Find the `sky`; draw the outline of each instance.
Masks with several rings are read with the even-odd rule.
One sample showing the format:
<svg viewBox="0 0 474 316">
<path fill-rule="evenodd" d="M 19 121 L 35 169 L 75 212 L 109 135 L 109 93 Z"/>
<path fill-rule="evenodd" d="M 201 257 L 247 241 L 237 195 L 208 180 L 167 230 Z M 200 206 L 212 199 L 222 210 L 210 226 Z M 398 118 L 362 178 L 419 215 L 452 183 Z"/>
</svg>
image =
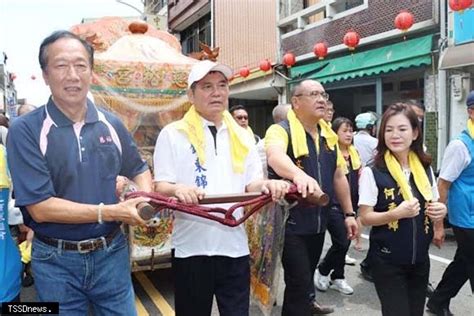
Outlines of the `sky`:
<svg viewBox="0 0 474 316">
<path fill-rule="evenodd" d="M 0 53 L 5 52 L 8 57 L 6 67 L 8 71 L 16 75 L 15 85 L 19 98 L 26 98 L 28 103 L 39 105 L 46 103 L 50 94 L 49 89 L 44 83 L 38 61 L 38 55 L 39 47 L 43 39 L 56 30 L 68 29 L 74 25 L 79 24 L 83 18 L 95 18 L 105 16 L 139 16 L 138 12 L 132 8 L 113 0 L 0 0 Z M 140 0 L 123 0 L 142 11 L 143 6 Z"/>
</svg>

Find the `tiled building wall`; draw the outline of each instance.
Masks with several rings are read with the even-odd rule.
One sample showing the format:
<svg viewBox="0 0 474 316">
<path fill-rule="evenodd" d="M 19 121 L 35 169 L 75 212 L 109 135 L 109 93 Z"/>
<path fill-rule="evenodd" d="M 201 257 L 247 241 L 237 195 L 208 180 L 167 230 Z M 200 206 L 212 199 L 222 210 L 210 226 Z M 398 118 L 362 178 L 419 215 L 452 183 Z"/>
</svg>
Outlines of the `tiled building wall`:
<svg viewBox="0 0 474 316">
<path fill-rule="evenodd" d="M 307 30 L 290 37 L 282 39 L 282 51 L 292 51 L 296 56 L 311 52 L 315 42 L 326 41 L 329 47 L 341 44 L 344 36 L 347 31 L 352 29 L 358 32 L 362 38 L 393 30 L 395 17 L 401 10 L 408 10 L 415 16 L 415 22 L 431 20 L 435 20 L 437 7 L 436 1 L 426 0 L 420 0 L 416 1 L 410 0 L 399 0 L 395 1 L 383 0 L 368 0 L 368 7 L 367 9 L 313 28 Z"/>
</svg>

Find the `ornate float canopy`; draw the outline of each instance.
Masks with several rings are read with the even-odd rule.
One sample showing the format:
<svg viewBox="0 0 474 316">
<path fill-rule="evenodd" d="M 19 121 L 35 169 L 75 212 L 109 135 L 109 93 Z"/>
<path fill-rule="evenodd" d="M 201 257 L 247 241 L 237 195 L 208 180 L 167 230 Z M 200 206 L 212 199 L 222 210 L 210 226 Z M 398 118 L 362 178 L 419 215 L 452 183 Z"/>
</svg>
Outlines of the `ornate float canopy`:
<svg viewBox="0 0 474 316">
<path fill-rule="evenodd" d="M 91 43 L 95 49 L 93 75 L 91 90 L 96 104 L 111 110 L 120 116 L 129 130 L 133 133 L 139 146 L 153 146 L 158 132 L 164 125 L 181 117 L 189 106 L 186 95 L 187 77 L 191 67 L 198 61 L 182 54 L 180 45 L 176 38 L 167 32 L 157 30 L 143 21 L 139 21 L 130 23 L 120 18 L 104 18 L 92 23 L 75 26 L 71 30 Z M 153 127 L 156 131 L 149 133 L 145 130 L 149 127 Z"/>
</svg>

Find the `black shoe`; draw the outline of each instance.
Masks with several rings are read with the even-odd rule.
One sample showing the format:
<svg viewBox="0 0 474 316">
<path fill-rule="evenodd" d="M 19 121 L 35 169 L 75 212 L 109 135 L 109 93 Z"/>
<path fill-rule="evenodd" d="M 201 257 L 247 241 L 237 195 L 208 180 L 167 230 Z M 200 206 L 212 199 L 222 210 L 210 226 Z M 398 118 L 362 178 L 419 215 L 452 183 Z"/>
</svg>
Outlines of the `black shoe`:
<svg viewBox="0 0 474 316">
<path fill-rule="evenodd" d="M 361 274 L 364 279 L 370 282 L 373 282 L 373 278 L 371 273 L 370 266 L 365 264 L 363 261 L 360 265 Z"/>
<path fill-rule="evenodd" d="M 315 301 L 314 300 L 311 304 L 311 311 L 312 315 L 318 315 L 329 314 L 334 312 L 334 310 L 332 307 L 328 306 L 321 305 Z"/>
<path fill-rule="evenodd" d="M 450 311 L 448 306 L 443 307 L 439 307 L 433 304 L 429 301 L 428 302 L 426 306 L 427 306 L 428 312 L 429 312 L 437 316 L 453 316 L 454 314 Z"/>
<path fill-rule="evenodd" d="M 434 292 L 434 289 L 431 283 L 429 281 L 427 286 L 426 293 L 426 297 L 429 298 L 431 297 Z"/>
</svg>

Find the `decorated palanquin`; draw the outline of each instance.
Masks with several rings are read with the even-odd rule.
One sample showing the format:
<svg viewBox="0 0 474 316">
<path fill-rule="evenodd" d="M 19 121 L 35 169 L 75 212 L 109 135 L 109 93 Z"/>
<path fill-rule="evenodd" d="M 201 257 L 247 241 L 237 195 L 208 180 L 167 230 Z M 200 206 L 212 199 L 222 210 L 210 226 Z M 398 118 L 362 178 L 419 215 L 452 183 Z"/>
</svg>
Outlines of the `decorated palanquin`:
<svg viewBox="0 0 474 316">
<path fill-rule="evenodd" d="M 159 131 L 167 124 L 181 118 L 190 106 L 186 96 L 187 76 L 192 66 L 198 60 L 182 55 L 180 42 L 171 34 L 156 29 L 142 21 L 131 23 L 121 18 L 113 17 L 106 17 L 91 23 L 82 24 L 72 27 L 71 31 L 87 41 L 94 47 L 94 64 L 91 91 L 97 106 L 103 107 L 118 115 L 132 134 L 139 148 L 141 154 L 151 168 L 154 147 Z M 173 216 L 171 211 L 164 211 L 155 225 L 148 227 L 129 227 L 131 261 L 135 270 L 152 269 L 162 262 L 168 263 L 171 250 L 171 235 Z"/>
</svg>

